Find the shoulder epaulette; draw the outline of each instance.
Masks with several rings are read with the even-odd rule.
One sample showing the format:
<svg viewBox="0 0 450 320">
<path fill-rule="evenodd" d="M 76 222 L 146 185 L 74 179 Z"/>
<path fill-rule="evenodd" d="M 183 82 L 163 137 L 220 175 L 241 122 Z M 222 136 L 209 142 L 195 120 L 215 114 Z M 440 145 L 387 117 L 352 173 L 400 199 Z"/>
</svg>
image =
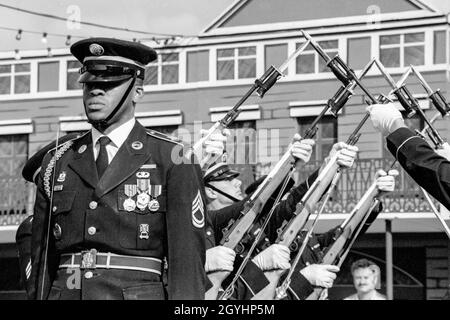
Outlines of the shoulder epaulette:
<svg viewBox="0 0 450 320">
<path fill-rule="evenodd" d="M 155 138 L 169 142 L 181 145 L 185 146 L 184 145 L 185 143 L 180 139 L 174 136 L 170 136 L 154 130 L 150 129 L 146 129 L 147 134 Z"/>
<path fill-rule="evenodd" d="M 89 131 L 82 134 L 76 136 L 58 144 L 56 147 L 56 145 L 52 148 L 47 151 L 47 153 L 51 152 L 58 148 L 61 148 L 66 144 L 70 142 L 71 144 L 71 145 L 77 140 L 89 133 Z M 63 136 L 62 139 L 64 138 Z"/>
</svg>

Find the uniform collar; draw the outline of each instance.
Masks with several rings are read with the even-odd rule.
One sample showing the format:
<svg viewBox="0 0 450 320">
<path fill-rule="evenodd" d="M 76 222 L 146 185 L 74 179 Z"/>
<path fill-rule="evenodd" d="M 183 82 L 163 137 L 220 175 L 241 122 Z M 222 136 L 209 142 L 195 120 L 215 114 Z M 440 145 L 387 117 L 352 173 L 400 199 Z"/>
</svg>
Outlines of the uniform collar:
<svg viewBox="0 0 450 320">
<path fill-rule="evenodd" d="M 136 122 L 134 116 L 133 118 L 129 120 L 117 128 L 115 129 L 107 135 L 111 140 L 114 145 L 118 148 L 120 148 L 123 144 L 129 135 L 133 128 Z M 92 139 L 94 148 L 95 148 L 97 141 L 101 138 L 99 137 L 105 136 L 105 135 L 98 131 L 96 128 L 92 127 Z"/>
</svg>

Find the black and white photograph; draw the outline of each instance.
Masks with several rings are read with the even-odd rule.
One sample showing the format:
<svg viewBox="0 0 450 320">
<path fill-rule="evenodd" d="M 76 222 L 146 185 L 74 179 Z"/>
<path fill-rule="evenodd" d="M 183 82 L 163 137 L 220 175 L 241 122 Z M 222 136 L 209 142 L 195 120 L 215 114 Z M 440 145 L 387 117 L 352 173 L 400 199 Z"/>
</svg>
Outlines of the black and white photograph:
<svg viewBox="0 0 450 320">
<path fill-rule="evenodd" d="M 100 0 L 0 0 L 0 283 L 0 300 L 167 300 L 149 305 L 174 319 L 278 317 L 303 305 L 296 300 L 415 300 L 450 300 L 450 29 L 450 0 Z"/>
</svg>

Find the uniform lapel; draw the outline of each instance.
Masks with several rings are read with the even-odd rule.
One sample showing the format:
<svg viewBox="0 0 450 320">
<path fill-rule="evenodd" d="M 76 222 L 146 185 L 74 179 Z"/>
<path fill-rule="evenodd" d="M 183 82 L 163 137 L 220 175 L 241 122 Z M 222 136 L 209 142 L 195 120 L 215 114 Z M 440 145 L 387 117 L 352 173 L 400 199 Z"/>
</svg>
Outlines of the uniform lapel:
<svg viewBox="0 0 450 320">
<path fill-rule="evenodd" d="M 90 132 L 81 137 L 77 142 L 75 147 L 73 161 L 70 162 L 69 165 L 82 179 L 92 187 L 95 188 L 98 183 L 98 177 L 93 153 L 92 142 L 92 136 Z"/>
<path fill-rule="evenodd" d="M 100 198 L 101 197 L 119 185 L 138 170 L 150 157 L 150 149 L 147 140 L 147 135 L 144 127 L 136 121 L 136 123 L 129 135 L 107 168 L 99 182 L 95 191 L 96 195 Z M 135 147 L 131 147 L 134 142 L 138 147 L 140 142 L 143 148 Z"/>
</svg>

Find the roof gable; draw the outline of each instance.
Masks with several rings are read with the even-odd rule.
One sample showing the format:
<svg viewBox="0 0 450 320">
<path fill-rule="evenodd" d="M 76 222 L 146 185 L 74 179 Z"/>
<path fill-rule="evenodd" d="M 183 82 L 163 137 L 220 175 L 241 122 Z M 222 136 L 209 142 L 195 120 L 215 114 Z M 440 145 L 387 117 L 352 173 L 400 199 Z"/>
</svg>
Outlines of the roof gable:
<svg viewBox="0 0 450 320">
<path fill-rule="evenodd" d="M 270 0 L 240 0 L 233 4 L 207 28 L 203 32 L 207 32 L 213 29 L 217 29 L 269 24 L 304 21 L 311 20 L 330 19 L 344 17 L 366 16 L 375 12 L 379 9 L 380 14 L 387 14 L 423 11 L 425 15 L 433 12 L 433 10 L 418 0 L 313 0 L 284 0 L 281 2 Z"/>
</svg>

